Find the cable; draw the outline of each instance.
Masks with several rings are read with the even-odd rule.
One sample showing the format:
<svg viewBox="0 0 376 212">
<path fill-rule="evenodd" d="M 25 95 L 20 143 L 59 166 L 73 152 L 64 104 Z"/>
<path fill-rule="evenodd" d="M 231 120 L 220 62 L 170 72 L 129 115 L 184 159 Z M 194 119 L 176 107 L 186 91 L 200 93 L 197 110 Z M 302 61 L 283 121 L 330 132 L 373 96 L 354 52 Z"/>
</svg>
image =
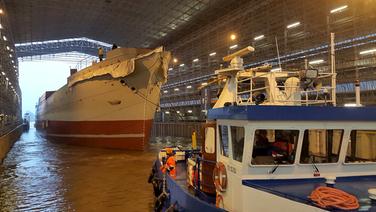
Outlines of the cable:
<svg viewBox="0 0 376 212">
<path fill-rule="evenodd" d="M 136 92 L 138 91 L 134 92 L 134 93 L 146 101 L 155 106 L 158 108 L 160 107 L 160 105 L 153 102 L 148 99 L 147 98 L 147 97 L 140 92 Z"/>
<path fill-rule="evenodd" d="M 341 190 L 329 187 L 321 186 L 313 190 L 309 198 L 313 201 L 319 206 L 323 208 L 327 208 L 332 207 L 337 208 L 343 210 L 354 210 L 359 208 L 360 206 L 356 197 L 345 192 Z"/>
</svg>

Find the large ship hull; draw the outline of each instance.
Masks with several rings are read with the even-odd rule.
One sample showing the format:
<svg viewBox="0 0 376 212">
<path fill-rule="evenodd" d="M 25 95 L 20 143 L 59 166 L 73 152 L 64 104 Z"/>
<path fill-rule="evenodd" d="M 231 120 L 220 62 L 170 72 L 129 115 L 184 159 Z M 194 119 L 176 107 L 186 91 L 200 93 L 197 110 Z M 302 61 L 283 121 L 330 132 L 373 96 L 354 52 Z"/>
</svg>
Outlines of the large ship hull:
<svg viewBox="0 0 376 212">
<path fill-rule="evenodd" d="M 134 60 L 134 69 L 130 74 L 128 70 L 122 70 L 119 77 L 114 77 L 114 70 L 119 76 L 119 70 L 115 70 L 119 68 L 128 69 L 120 63 L 113 63 L 106 72 L 96 70 L 73 77 L 68 84 L 52 94 L 47 98 L 41 100 L 38 106 L 36 127 L 40 130 L 45 137 L 52 141 L 63 142 L 80 145 L 112 148 L 144 150 L 149 140 L 152 123 L 155 111 L 159 104 L 160 92 L 160 87 L 166 77 L 167 66 L 169 55 L 165 56 L 166 52 L 155 52 L 144 57 L 140 58 Z"/>
<path fill-rule="evenodd" d="M 143 150 L 146 146 L 149 140 L 152 120 L 130 120 L 128 121 L 82 121 L 77 122 L 61 121 L 50 121 L 48 125 L 49 130 L 43 134 L 47 139 L 58 142 L 62 142 L 70 144 L 98 147 L 113 148 L 122 149 Z M 110 126 L 119 126 L 119 128 L 114 130 Z"/>
</svg>

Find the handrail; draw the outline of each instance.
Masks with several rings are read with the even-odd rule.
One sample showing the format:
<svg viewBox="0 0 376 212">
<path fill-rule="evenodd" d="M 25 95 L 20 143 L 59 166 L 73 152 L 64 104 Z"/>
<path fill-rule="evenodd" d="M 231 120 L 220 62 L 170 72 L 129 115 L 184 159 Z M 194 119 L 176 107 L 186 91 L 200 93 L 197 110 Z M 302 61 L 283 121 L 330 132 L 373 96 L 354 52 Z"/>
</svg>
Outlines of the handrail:
<svg viewBox="0 0 376 212">
<path fill-rule="evenodd" d="M 253 72 L 254 73 L 258 73 L 251 76 L 242 76 L 242 74 L 247 72 L 247 69 L 238 73 L 236 81 L 237 85 L 236 90 L 236 102 L 243 105 L 260 103 L 253 101 L 252 98 L 257 91 L 257 94 L 264 93 L 266 99 L 262 100 L 261 104 L 272 104 L 276 105 L 280 104 L 284 105 L 299 104 L 312 105 L 321 104 L 336 103 L 330 95 L 335 88 L 329 82 L 325 81 L 325 85 L 322 85 L 316 89 L 311 89 L 303 90 L 301 85 L 295 85 L 294 83 L 283 85 L 282 86 L 277 84 L 277 79 L 284 80 L 293 77 L 299 78 L 300 72 L 285 71 L 281 72 L 265 72 L 267 73 Z M 314 80 L 322 84 L 321 79 L 332 78 L 337 74 L 329 73 L 318 73 L 317 77 L 308 82 L 312 84 Z M 268 86 L 257 86 L 257 82 L 261 81 L 263 81 Z M 324 100 L 318 98 L 323 95 Z"/>
</svg>

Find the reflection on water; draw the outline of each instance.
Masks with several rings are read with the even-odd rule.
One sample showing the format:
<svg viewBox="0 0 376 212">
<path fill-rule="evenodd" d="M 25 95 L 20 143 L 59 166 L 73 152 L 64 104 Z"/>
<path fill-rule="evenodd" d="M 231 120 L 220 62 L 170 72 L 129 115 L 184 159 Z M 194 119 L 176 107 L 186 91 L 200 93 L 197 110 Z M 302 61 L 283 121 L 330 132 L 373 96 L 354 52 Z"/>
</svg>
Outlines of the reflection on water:
<svg viewBox="0 0 376 212">
<path fill-rule="evenodd" d="M 38 136 L 34 128 L 30 128 L 29 133 L 24 133 L 14 146 L 0 167 L 0 211 L 130 211 L 151 211 L 154 200 L 151 187 L 147 180 L 152 162 L 156 157 L 156 152 L 160 147 L 176 145 L 188 146 L 188 139 L 168 137 L 163 138 L 156 138 L 150 145 L 150 151 L 142 152 L 111 150 L 67 145 L 51 143 Z"/>
</svg>

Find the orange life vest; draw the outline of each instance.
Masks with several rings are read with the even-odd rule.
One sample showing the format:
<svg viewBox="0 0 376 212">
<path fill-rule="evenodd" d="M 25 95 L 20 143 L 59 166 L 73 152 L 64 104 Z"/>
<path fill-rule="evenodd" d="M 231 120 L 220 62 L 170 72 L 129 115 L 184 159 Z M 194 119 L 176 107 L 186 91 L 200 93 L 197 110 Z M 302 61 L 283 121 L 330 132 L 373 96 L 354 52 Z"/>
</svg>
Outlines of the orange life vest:
<svg viewBox="0 0 376 212">
<path fill-rule="evenodd" d="M 276 147 L 288 154 L 290 155 L 292 152 L 293 148 L 293 144 L 284 142 L 285 141 L 274 141 L 276 142 L 272 143 L 272 146 Z M 273 151 L 273 154 L 277 154 L 277 152 Z"/>
<path fill-rule="evenodd" d="M 162 172 L 165 173 L 167 169 L 168 170 L 170 171 L 168 172 L 170 176 L 174 179 L 176 178 L 176 162 L 173 156 L 169 156 L 166 161 L 166 164 L 162 167 L 160 168 L 162 168 Z"/>
</svg>

